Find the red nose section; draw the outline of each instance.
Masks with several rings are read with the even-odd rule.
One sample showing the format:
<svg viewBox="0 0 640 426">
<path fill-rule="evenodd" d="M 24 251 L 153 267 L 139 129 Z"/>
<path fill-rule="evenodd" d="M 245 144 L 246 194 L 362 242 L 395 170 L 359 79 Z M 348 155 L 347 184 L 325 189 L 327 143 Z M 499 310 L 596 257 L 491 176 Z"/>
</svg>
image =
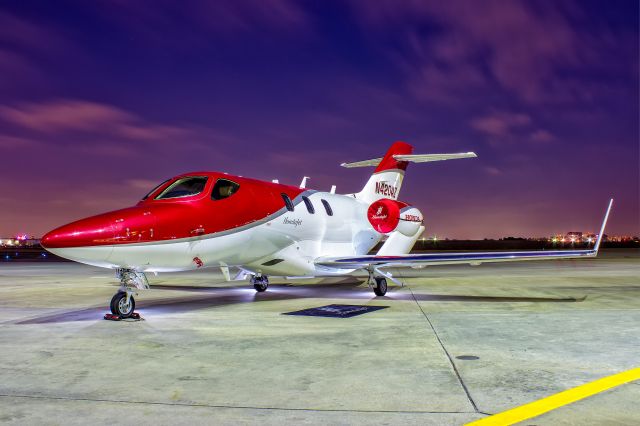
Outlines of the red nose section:
<svg viewBox="0 0 640 426">
<path fill-rule="evenodd" d="M 53 230 L 45 235 L 41 240 L 41 245 L 46 249 L 81 247 L 143 241 L 147 241 L 153 237 L 154 217 L 148 209 L 134 207 L 103 214 L 76 221 Z"/>
<path fill-rule="evenodd" d="M 46 234 L 41 240 L 41 245 L 48 249 L 78 247 L 97 245 L 101 242 L 106 242 L 113 239 L 114 235 L 113 222 L 103 218 L 93 217 L 71 223 L 55 229 Z"/>
</svg>

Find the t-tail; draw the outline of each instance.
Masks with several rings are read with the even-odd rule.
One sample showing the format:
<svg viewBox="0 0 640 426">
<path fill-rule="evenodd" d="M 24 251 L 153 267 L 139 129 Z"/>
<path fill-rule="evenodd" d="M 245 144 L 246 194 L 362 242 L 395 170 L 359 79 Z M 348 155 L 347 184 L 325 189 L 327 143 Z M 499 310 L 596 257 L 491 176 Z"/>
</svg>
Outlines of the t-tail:
<svg viewBox="0 0 640 426">
<path fill-rule="evenodd" d="M 478 157 L 473 152 L 450 154 L 412 154 L 413 150 L 413 146 L 404 142 L 398 141 L 391 146 L 384 157 L 361 161 L 341 164 L 344 167 L 348 168 L 372 166 L 376 166 L 375 170 L 363 188 L 359 193 L 354 194 L 357 199 L 370 203 L 383 198 L 397 200 L 407 166 L 410 162 L 417 163 L 447 160 L 452 159 L 469 158 Z"/>
</svg>

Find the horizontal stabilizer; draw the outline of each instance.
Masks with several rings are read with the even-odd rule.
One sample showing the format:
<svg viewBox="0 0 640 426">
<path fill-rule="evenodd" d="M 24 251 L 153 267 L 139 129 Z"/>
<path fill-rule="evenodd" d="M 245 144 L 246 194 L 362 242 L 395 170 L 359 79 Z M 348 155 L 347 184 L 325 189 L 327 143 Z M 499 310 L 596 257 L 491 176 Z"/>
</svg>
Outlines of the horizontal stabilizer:
<svg viewBox="0 0 640 426">
<path fill-rule="evenodd" d="M 478 156 L 473 152 L 468 152 L 466 153 L 442 154 L 426 154 L 404 155 L 394 155 L 393 157 L 397 160 L 402 161 L 406 161 L 416 163 L 428 162 L 448 160 L 454 159 L 471 158 L 475 158 Z"/>
<path fill-rule="evenodd" d="M 478 156 L 473 152 L 468 152 L 466 153 L 438 154 L 399 154 L 393 155 L 393 158 L 398 161 L 412 162 L 415 163 L 430 162 L 448 160 L 452 159 L 473 158 Z M 376 158 L 374 159 L 366 160 L 348 163 L 342 163 L 341 166 L 347 168 L 351 168 L 373 166 L 377 166 L 382 160 L 382 158 Z"/>
<path fill-rule="evenodd" d="M 367 160 L 360 161 L 356 162 L 346 163 L 342 163 L 341 166 L 347 168 L 365 167 L 372 166 L 376 166 L 381 162 L 382 158 L 381 156 L 380 158 L 378 158 Z"/>
</svg>

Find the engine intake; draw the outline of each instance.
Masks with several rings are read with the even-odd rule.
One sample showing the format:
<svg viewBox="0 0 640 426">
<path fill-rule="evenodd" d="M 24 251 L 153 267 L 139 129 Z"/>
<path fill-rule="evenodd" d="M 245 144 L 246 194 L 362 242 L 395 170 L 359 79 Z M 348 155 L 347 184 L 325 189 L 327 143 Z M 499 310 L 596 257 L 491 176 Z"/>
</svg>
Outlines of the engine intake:
<svg viewBox="0 0 640 426">
<path fill-rule="evenodd" d="M 423 220 L 423 215 L 418 209 L 405 203 L 389 199 L 380 199 L 371 204 L 367 211 L 368 220 L 376 231 L 385 234 L 395 231 L 397 231 L 406 236 L 414 236 L 422 224 Z"/>
</svg>

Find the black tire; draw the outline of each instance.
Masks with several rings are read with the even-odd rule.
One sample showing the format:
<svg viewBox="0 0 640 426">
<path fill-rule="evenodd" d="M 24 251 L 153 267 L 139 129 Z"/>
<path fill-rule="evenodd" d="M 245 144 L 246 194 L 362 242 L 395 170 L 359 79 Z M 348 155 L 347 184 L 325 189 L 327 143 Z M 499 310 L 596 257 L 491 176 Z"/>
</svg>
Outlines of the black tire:
<svg viewBox="0 0 640 426">
<path fill-rule="evenodd" d="M 387 282 L 385 278 L 381 277 L 377 277 L 376 279 L 375 277 L 376 284 L 374 288 L 374 293 L 378 296 L 383 296 L 386 294 L 387 290 Z"/>
<path fill-rule="evenodd" d="M 254 285 L 254 289 L 258 292 L 263 292 L 267 290 L 268 286 L 268 284 L 262 283 L 255 283 Z"/>
<path fill-rule="evenodd" d="M 252 281 L 254 288 L 257 292 L 263 292 L 267 290 L 269 283 L 268 279 L 265 275 L 261 277 L 253 277 L 251 281 Z"/>
<path fill-rule="evenodd" d="M 130 297 L 128 306 L 126 303 L 126 292 L 117 292 L 113 297 L 110 304 L 110 308 L 112 313 L 122 318 L 127 318 L 131 316 L 134 312 L 135 308 L 135 300 L 133 296 Z"/>
</svg>

